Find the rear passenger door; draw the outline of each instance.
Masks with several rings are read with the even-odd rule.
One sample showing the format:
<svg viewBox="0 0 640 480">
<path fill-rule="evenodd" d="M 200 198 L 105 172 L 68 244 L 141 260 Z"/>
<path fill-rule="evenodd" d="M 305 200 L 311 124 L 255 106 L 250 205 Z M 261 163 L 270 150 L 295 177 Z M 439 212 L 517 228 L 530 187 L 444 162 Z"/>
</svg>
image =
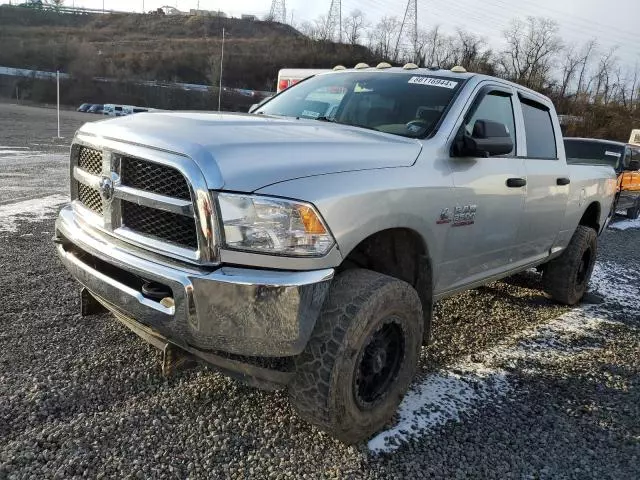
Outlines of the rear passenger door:
<svg viewBox="0 0 640 480">
<path fill-rule="evenodd" d="M 523 221 L 519 232 L 515 255 L 527 262 L 533 262 L 548 255 L 563 224 L 570 188 L 570 180 L 569 169 L 562 153 L 564 149 L 557 117 L 551 103 L 519 92 L 517 105 L 521 112 L 525 141 L 523 155 L 527 181 Z"/>
</svg>

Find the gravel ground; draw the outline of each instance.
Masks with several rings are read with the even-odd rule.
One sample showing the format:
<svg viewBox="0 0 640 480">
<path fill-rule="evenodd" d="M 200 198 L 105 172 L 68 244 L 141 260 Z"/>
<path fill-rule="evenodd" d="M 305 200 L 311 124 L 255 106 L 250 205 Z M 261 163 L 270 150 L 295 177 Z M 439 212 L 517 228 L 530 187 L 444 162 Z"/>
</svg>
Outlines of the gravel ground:
<svg viewBox="0 0 640 480">
<path fill-rule="evenodd" d="M 419 376 L 390 429 L 369 443 L 348 448 L 299 420 L 290 409 L 285 392 L 265 393 L 244 386 L 203 367 L 181 371 L 167 380 L 160 376 L 157 353 L 109 316 L 79 317 L 78 288 L 56 260 L 50 240 L 53 230 L 52 194 L 20 213 L 21 196 L 0 202 L 0 264 L 4 266 L 0 342 L 0 478 L 432 478 L 623 479 L 640 477 L 640 312 L 639 299 L 640 230 L 608 231 L 600 238 L 599 265 L 593 283 L 606 302 L 570 310 L 553 304 L 540 294 L 537 274 L 529 273 L 456 296 L 437 305 L 433 345 L 423 351 Z M 54 155 L 39 177 L 43 185 L 66 174 L 67 163 Z M 1 138 L 0 146 L 29 146 L 36 138 L 19 145 L 17 137 Z M 23 181 L 0 175 L 0 190 Z M 1 229 L 8 218 L 14 223 L 12 229 Z M 4 104 L 0 104 L 0 133 L 3 123 Z M 6 158 L 2 172 L 11 166 Z"/>
</svg>

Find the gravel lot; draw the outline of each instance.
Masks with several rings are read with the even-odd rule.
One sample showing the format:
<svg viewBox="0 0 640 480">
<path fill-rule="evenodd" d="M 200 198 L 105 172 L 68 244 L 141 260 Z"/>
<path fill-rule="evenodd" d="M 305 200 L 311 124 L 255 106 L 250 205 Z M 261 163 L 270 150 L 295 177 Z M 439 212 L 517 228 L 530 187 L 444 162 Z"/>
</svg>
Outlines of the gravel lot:
<svg viewBox="0 0 640 480">
<path fill-rule="evenodd" d="M 600 239 L 599 263 L 592 284 L 606 302 L 570 310 L 553 304 L 541 295 L 536 274 L 528 273 L 463 294 L 437 304 L 433 345 L 424 350 L 418 378 L 389 428 L 366 444 L 348 448 L 301 421 L 290 411 L 285 392 L 267 393 L 248 388 L 203 367 L 182 371 L 167 380 L 160 376 L 156 352 L 108 315 L 80 318 L 77 286 L 55 258 L 51 238 L 56 210 L 68 191 L 66 150 L 73 131 L 90 115 L 63 113 L 65 141 L 50 141 L 56 127 L 50 111 L 0 104 L 0 256 L 4 308 L 0 314 L 0 478 L 410 478 L 627 479 L 640 477 L 640 229 L 608 230 Z"/>
</svg>

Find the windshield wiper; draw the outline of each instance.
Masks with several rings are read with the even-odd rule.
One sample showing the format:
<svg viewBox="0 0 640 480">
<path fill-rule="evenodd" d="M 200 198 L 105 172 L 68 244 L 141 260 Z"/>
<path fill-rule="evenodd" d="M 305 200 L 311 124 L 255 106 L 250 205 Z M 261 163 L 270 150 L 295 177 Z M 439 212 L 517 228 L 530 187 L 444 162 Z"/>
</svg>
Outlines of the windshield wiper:
<svg viewBox="0 0 640 480">
<path fill-rule="evenodd" d="M 329 118 L 331 117 L 323 116 L 318 116 L 320 117 L 316 117 L 315 120 L 327 122 L 336 123 L 341 123 L 337 121 L 335 117 Z"/>
</svg>

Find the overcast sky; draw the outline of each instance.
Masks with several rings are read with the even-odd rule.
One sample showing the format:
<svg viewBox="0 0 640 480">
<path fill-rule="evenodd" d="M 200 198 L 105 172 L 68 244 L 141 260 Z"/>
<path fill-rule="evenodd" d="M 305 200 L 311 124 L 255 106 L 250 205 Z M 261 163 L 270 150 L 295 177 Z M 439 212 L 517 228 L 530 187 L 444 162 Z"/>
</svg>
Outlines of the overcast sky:
<svg viewBox="0 0 640 480">
<path fill-rule="evenodd" d="M 453 32 L 458 26 L 486 37 L 494 47 L 500 47 L 501 33 L 512 18 L 530 15 L 551 17 L 559 23 L 563 40 L 568 43 L 582 43 L 595 37 L 603 49 L 619 44 L 618 56 L 631 68 L 640 60 L 640 0 L 434 0 L 418 0 L 418 21 L 421 28 L 427 29 L 439 24 L 446 30 Z M 165 5 L 170 5 L 184 11 L 195 8 L 223 11 L 229 15 L 238 16 L 243 13 L 264 16 L 269 12 L 272 0 L 144 0 L 144 7 L 146 11 Z M 361 9 L 372 22 L 384 15 L 392 15 L 402 18 L 406 5 L 406 0 L 342 0 L 343 15 L 356 8 Z M 328 11 L 331 0 L 286 0 L 288 19 L 293 16 L 294 23 L 314 19 Z M 105 9 L 142 11 L 143 0 L 105 0 Z M 102 8 L 103 0 L 65 0 L 66 5 L 82 5 L 88 8 Z M 9 0 L 0 0 L 5 3 Z"/>
</svg>

